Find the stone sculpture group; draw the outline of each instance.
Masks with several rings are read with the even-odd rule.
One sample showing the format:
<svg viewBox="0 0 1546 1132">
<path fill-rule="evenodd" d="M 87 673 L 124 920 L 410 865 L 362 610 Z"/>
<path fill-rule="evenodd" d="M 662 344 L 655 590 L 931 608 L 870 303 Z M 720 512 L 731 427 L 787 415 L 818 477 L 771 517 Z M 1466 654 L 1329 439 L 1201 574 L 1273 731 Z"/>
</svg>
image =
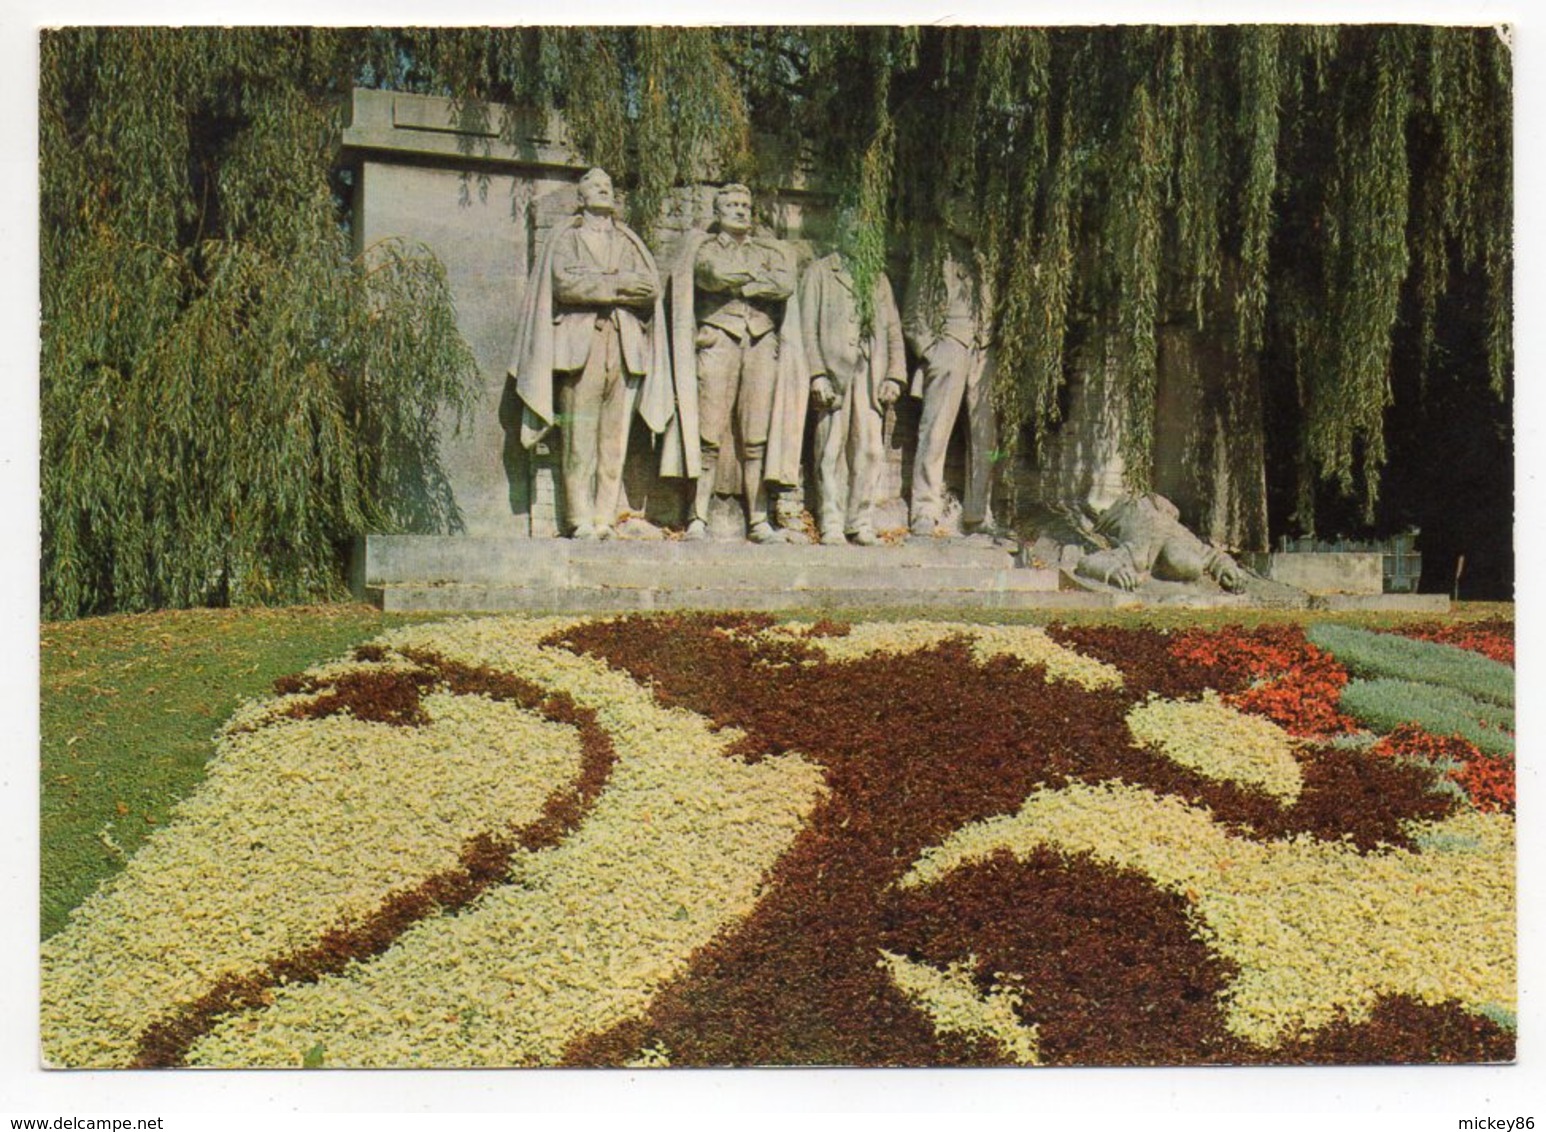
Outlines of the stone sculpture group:
<svg viewBox="0 0 1546 1132">
<path fill-rule="evenodd" d="M 613 185 L 605 170 L 591 168 L 579 182 L 580 211 L 553 231 L 539 255 L 525 290 L 511 371 L 522 406 L 522 443 L 529 448 L 556 426 L 560 434 L 563 501 L 569 536 L 582 540 L 615 536 L 623 468 L 634 414 L 662 438 L 661 476 L 695 481 L 686 539 L 707 539 L 709 506 L 715 493 L 742 497 L 749 540 L 763 544 L 802 537 L 778 527 L 769 506 L 769 489 L 798 486 L 807 413 L 816 411 L 813 464 L 822 543 L 877 543 L 874 511 L 884 458 L 883 415 L 908 389 L 903 333 L 919 362 L 910 390 L 923 403 L 909 517 L 913 534 L 933 534 L 943 511 L 945 448 L 964 403 L 970 427 L 963 526 L 966 533 L 990 531 L 989 484 L 995 433 L 991 402 L 991 305 L 973 249 L 953 232 L 937 302 L 914 280 L 904 323 L 888 278 L 874 279 L 867 327 L 850 268 L 851 217 L 841 222 L 837 249 L 811 263 L 797 280 L 795 252 L 785 243 L 753 232 L 751 192 L 745 185 L 727 184 L 716 192 L 712 227 L 690 233 L 662 290 L 654 259 L 643 241 L 616 218 Z"/>
<path fill-rule="evenodd" d="M 958 215 L 946 216 L 945 248 L 937 263 L 913 272 L 901 313 L 886 275 L 875 276 L 867 304 L 861 300 L 852 270 L 853 216 L 839 214 L 834 250 L 812 261 L 798 278 L 794 249 L 753 229 L 752 195 L 744 184 L 726 184 L 715 195 L 713 224 L 687 235 L 663 288 L 652 253 L 638 235 L 616 219 L 612 181 L 605 171 L 591 168 L 579 182 L 579 211 L 552 231 L 536 261 L 523 298 L 511 371 L 522 406 L 522 443 L 529 448 L 555 426 L 561 434 L 562 494 L 569 535 L 579 540 L 615 538 L 622 477 L 633 415 L 660 437 L 660 475 L 694 482 L 685 539 L 706 540 L 713 496 L 739 496 L 745 507 L 746 537 L 755 544 L 805 540 L 805 535 L 779 527 L 770 505 L 770 490 L 799 486 L 807 415 L 815 411 L 813 464 L 821 543 L 877 544 L 875 510 L 884 457 L 883 418 L 907 391 L 921 402 L 907 519 L 913 536 L 938 534 L 944 510 L 946 450 L 959 415 L 967 414 L 967 453 L 961 524 L 962 534 L 998 534 L 991 513 L 992 459 L 998 441 L 992 399 L 994 352 L 990 281 Z M 1146 575 L 1190 582 L 1206 576 L 1234 591 L 1243 579 L 1234 561 L 1186 530 L 1168 499 L 1145 495 L 1121 499 L 1101 517 L 1101 543 L 1075 569 L 1082 578 L 1127 590 Z M 917 362 L 909 384 L 904 341 Z"/>
</svg>

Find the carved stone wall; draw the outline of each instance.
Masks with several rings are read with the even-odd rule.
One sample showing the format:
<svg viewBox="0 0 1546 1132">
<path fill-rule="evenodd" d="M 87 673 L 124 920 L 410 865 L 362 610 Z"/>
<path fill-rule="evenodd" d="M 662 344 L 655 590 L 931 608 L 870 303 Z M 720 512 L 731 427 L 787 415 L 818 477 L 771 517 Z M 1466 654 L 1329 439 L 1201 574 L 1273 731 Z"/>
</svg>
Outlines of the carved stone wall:
<svg viewBox="0 0 1546 1132">
<path fill-rule="evenodd" d="M 500 142 L 498 119 L 476 111 L 460 111 L 448 100 L 356 89 L 343 143 L 355 170 L 355 240 L 361 250 L 393 237 L 424 244 L 445 266 L 461 330 L 475 353 L 483 379 L 480 404 L 456 431 L 447 426 L 440 450 L 467 535 L 488 536 L 552 532 L 554 500 L 550 481 L 532 475 L 531 460 L 544 461 L 545 455 L 528 456 L 506 432 L 509 407 L 505 377 L 513 346 L 516 313 L 533 252 L 531 202 L 573 183 L 586 166 L 567 146 L 559 121 L 531 122 L 516 145 Z"/>
<path fill-rule="evenodd" d="M 1268 550 L 1264 422 L 1259 376 L 1254 359 L 1240 359 L 1229 337 L 1202 333 L 1192 324 L 1160 327 L 1154 479 L 1154 489 L 1172 500 L 1181 511 L 1183 522 L 1205 540 L 1224 547 L 1256 552 Z"/>
<path fill-rule="evenodd" d="M 501 140 L 502 107 L 460 107 L 448 99 L 355 89 L 342 144 L 355 176 L 355 240 L 362 252 L 382 240 L 400 239 L 425 245 L 445 266 L 461 329 L 475 353 L 482 376 L 481 403 L 459 429 L 445 428 L 440 449 L 466 535 L 555 535 L 560 529 L 556 436 L 528 452 L 518 442 L 519 409 L 506 374 L 514 344 L 516 316 L 540 242 L 555 223 L 577 210 L 577 182 L 589 163 L 571 147 L 560 117 L 519 119 L 514 142 Z M 633 428 L 623 490 L 627 507 L 661 522 L 679 522 L 685 504 L 682 484 L 655 476 L 656 457 L 647 428 Z M 791 168 L 785 189 L 758 196 L 757 221 L 796 247 L 802 270 L 816 249 L 802 235 L 809 214 L 824 199 L 787 156 L 779 156 Z M 663 278 L 669 275 L 684 234 L 713 220 L 714 185 L 706 184 L 678 191 L 667 201 L 651 242 Z M 892 496 L 900 495 L 900 455 L 895 454 L 887 487 Z"/>
<path fill-rule="evenodd" d="M 1066 416 L 1056 431 L 1044 439 L 1036 466 L 1026 468 L 1021 480 L 1022 492 L 1031 500 L 1047 504 L 1084 505 L 1098 514 L 1123 495 L 1125 466 L 1120 448 L 1122 424 L 1121 404 L 1114 367 L 1102 361 L 1098 351 L 1081 350 L 1070 360 Z"/>
<path fill-rule="evenodd" d="M 1268 543 L 1263 408 L 1255 361 L 1239 359 L 1229 338 L 1200 332 L 1189 322 L 1158 327 L 1156 419 L 1150 486 L 1177 505 L 1183 523 L 1206 541 L 1220 547 L 1245 551 L 1264 551 Z M 1043 443 L 1037 465 L 1019 470 L 1022 497 L 1043 504 L 1086 505 L 1093 513 L 1102 511 L 1127 491 L 1121 443 L 1123 402 L 1113 368 L 1092 351 L 1082 351 L 1071 360 L 1065 419 Z"/>
</svg>

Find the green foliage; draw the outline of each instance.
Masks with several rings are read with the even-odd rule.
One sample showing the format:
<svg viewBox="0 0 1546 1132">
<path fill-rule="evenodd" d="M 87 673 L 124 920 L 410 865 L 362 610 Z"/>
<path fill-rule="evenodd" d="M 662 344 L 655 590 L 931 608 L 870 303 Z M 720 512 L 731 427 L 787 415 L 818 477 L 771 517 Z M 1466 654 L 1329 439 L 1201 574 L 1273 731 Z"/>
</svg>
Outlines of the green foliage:
<svg viewBox="0 0 1546 1132">
<path fill-rule="evenodd" d="M 1513 714 L 1510 710 L 1486 703 L 1454 689 L 1413 681 L 1393 679 L 1353 680 L 1344 688 L 1340 701 L 1341 709 L 1377 731 L 1388 733 L 1403 724 L 1413 724 L 1435 735 L 1460 735 L 1485 753 L 1512 757 L 1514 752 Z"/>
<path fill-rule="evenodd" d="M 1307 451 L 1315 466 L 1348 493 L 1353 489 L 1355 458 L 1361 443 L 1363 476 L 1370 518 L 1385 454 L 1382 421 L 1391 397 L 1389 376 L 1391 336 L 1408 267 L 1406 232 L 1410 174 L 1406 149 L 1406 129 L 1413 93 L 1413 44 L 1407 35 L 1382 35 L 1364 48 L 1369 58 L 1341 91 L 1343 104 L 1336 121 L 1335 166 L 1326 196 L 1325 319 L 1316 332 L 1320 344 L 1311 369 L 1310 404 L 1326 406 L 1326 411 L 1311 414 L 1306 431 Z"/>
<path fill-rule="evenodd" d="M 1334 655 L 1350 672 L 1357 676 L 1397 678 L 1452 689 L 1506 708 L 1514 707 L 1515 669 L 1474 652 L 1442 643 L 1407 638 L 1399 635 L 1372 632 L 1332 622 L 1312 625 L 1305 631 L 1310 642 Z"/>
<path fill-rule="evenodd" d="M 1323 479 L 1362 496 L 1365 518 L 1372 518 L 1385 454 L 1384 418 L 1393 400 L 1392 348 L 1406 302 L 1416 307 L 1425 366 L 1433 363 L 1434 310 L 1454 283 L 1469 274 L 1484 280 L 1485 308 L 1477 312 L 1488 347 L 1486 366 L 1493 392 L 1504 397 L 1511 366 L 1507 333 L 1512 254 L 1510 54 L 1493 29 L 1405 27 L 1339 28 L 1332 39 L 1299 31 L 1302 47 L 1280 87 L 1284 100 L 1284 155 L 1298 158 L 1294 172 L 1283 174 L 1277 242 L 1284 251 L 1270 281 L 1282 311 L 1272 320 L 1298 375 L 1298 399 L 1303 411 L 1298 521 L 1306 531 L 1314 528 L 1313 485 Z"/>
<path fill-rule="evenodd" d="M 772 33 L 743 29 L 632 27 L 479 28 L 382 29 L 374 33 L 372 57 L 385 60 L 359 77 L 365 84 L 452 97 L 473 120 L 489 121 L 491 103 L 509 110 L 497 124 L 508 139 L 517 136 L 531 111 L 562 113 L 570 143 L 592 163 L 605 167 L 619 185 L 627 185 L 629 222 L 647 234 L 654 226 L 671 187 L 704 178 L 757 180 L 749 145 L 749 99 L 779 86 L 776 51 L 766 57 L 761 71 L 736 70 L 747 48 L 741 41 L 761 43 Z"/>
<path fill-rule="evenodd" d="M 1502 1028 L 1514 1033 L 1518 1032 L 1518 1017 L 1516 1013 L 1504 1006 L 1496 1004 L 1490 1004 L 1481 1008 L 1478 1013 Z"/>
<path fill-rule="evenodd" d="M 442 271 L 429 255 L 389 245 L 355 255 L 330 181 L 339 138 L 339 91 L 346 91 L 361 37 L 334 31 L 75 29 L 45 33 L 42 60 L 42 600 L 45 617 L 187 605 L 294 601 L 338 591 L 341 546 L 366 529 L 434 531 L 455 525 L 454 505 L 434 457 L 435 433 L 465 408 L 477 366 L 460 336 Z"/>
<path fill-rule="evenodd" d="M 1245 150 L 1246 169 L 1242 186 L 1240 267 L 1243 283 L 1237 299 L 1239 344 L 1251 350 L 1262 346 L 1266 316 L 1268 256 L 1273 217 L 1273 195 L 1278 180 L 1277 153 L 1280 130 L 1279 107 L 1279 73 L 1282 30 L 1273 26 L 1241 28 L 1239 130 Z"/>
</svg>

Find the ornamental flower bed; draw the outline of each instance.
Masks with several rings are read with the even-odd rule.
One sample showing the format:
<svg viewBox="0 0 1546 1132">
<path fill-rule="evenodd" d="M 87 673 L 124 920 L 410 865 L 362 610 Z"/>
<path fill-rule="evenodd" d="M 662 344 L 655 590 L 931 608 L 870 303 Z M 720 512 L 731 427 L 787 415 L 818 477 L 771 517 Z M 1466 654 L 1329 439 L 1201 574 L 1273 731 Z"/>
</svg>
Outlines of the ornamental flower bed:
<svg viewBox="0 0 1546 1132">
<path fill-rule="evenodd" d="M 777 622 L 748 614 L 608 619 L 478 619 L 397 630 L 336 663 L 289 678 L 227 723 L 205 784 L 43 948 L 43 1049 L 50 1064 L 69 1066 L 1143 1065 L 1495 1061 L 1512 1059 L 1515 990 L 1513 789 L 1480 754 L 1411 730 L 1356 744 L 1333 739 L 1358 729 L 1336 706 L 1348 673 L 1294 627 L 1168 634 L 1148 629 Z"/>
</svg>

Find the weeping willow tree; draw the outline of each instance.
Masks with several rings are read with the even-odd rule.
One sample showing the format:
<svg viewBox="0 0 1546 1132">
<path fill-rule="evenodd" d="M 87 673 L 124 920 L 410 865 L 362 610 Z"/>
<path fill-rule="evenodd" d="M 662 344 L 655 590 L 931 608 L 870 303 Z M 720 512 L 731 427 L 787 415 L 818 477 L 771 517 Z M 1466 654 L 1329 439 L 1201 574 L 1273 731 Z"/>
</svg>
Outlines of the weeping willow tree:
<svg viewBox="0 0 1546 1132">
<path fill-rule="evenodd" d="M 333 181 L 341 94 L 371 44 L 368 35 L 322 31 L 88 29 L 44 33 L 41 70 L 42 284 L 42 600 L 45 617 L 205 603 L 294 601 L 338 592 L 344 544 L 364 530 L 446 528 L 456 516 L 433 453 L 438 418 L 465 408 L 473 370 L 438 263 L 410 248 L 383 246 L 356 257 L 338 207 Z"/>
<path fill-rule="evenodd" d="M 409 246 L 353 247 L 339 163 L 340 130 L 350 87 L 360 84 L 565 107 L 578 144 L 597 161 L 630 170 L 636 206 L 652 210 L 709 150 L 745 144 L 744 110 L 727 66 L 699 67 L 712 45 L 707 33 L 550 31 L 544 33 L 306 29 L 127 29 L 46 31 L 42 40 L 40 113 L 42 269 L 42 603 L 45 616 L 212 603 L 293 601 L 338 593 L 347 544 L 363 531 L 456 529 L 455 501 L 435 458 L 439 431 L 471 406 L 477 364 L 461 336 L 441 266 Z M 664 160 L 629 162 L 636 137 L 664 137 Z"/>
<path fill-rule="evenodd" d="M 803 61 L 811 95 L 799 127 L 824 141 L 831 166 L 842 170 L 879 247 L 883 233 L 926 264 L 929 238 L 955 202 L 968 201 L 974 235 L 995 283 L 1000 367 L 996 399 L 1010 445 L 1056 426 L 1071 342 L 1091 340 L 1120 377 L 1125 465 L 1135 488 L 1147 487 L 1155 429 L 1157 326 L 1183 320 L 1231 339 L 1243 354 L 1280 341 L 1291 358 L 1298 419 L 1276 425 L 1300 430 L 1298 523 L 1313 530 L 1315 489 L 1322 483 L 1359 498 L 1372 519 L 1386 456 L 1385 419 L 1392 397 L 1392 353 L 1404 301 L 1415 306 L 1424 366 L 1431 360 L 1435 310 L 1454 280 L 1468 273 L 1485 279 L 1486 385 L 1477 395 L 1504 398 L 1510 380 L 1511 176 L 1511 77 L 1508 45 L 1496 30 L 1405 26 L 1040 29 L 872 29 L 811 32 Z"/>
<path fill-rule="evenodd" d="M 788 153 L 821 170 L 834 202 L 854 206 L 858 287 L 893 261 L 929 273 L 946 218 L 970 235 L 992 280 L 1000 358 L 995 396 L 1007 445 L 1038 444 L 1056 425 L 1073 350 L 1093 349 L 1117 375 L 1127 472 L 1139 489 L 1152 468 L 1160 327 L 1182 321 L 1232 342 L 1242 356 L 1287 359 L 1265 375 L 1286 383 L 1295 437 L 1300 528 L 1312 529 L 1317 489 L 1357 498 L 1370 516 L 1380 495 L 1395 343 L 1415 334 L 1419 366 L 1450 364 L 1433 349 L 1439 311 L 1460 280 L 1479 294 L 1486 358 L 1474 397 L 1506 398 L 1511 384 L 1511 82 L 1509 49 L 1494 30 L 1406 26 L 1158 28 L 552 28 L 368 30 L 71 30 L 44 35 L 42 64 L 44 609 L 49 613 L 314 596 L 337 584 L 341 545 L 359 531 L 454 527 L 454 507 L 433 460 L 438 418 L 463 408 L 472 366 L 437 265 L 408 248 L 352 249 L 337 164 L 339 117 L 350 85 L 449 95 L 474 115 L 496 104 L 561 111 L 573 145 L 627 189 L 632 222 L 648 231 L 674 187 L 711 175 L 773 189 L 788 181 Z"/>
</svg>

